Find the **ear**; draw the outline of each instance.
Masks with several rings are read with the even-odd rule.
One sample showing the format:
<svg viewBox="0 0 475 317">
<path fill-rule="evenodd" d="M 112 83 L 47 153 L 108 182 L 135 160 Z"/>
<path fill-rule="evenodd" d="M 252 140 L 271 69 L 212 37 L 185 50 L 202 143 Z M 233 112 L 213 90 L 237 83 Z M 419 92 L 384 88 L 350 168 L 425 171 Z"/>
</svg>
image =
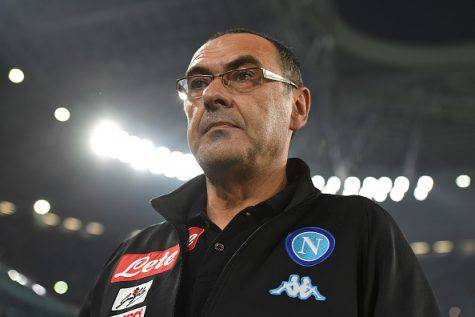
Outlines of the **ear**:
<svg viewBox="0 0 475 317">
<path fill-rule="evenodd" d="M 311 96 L 310 91 L 306 86 L 298 88 L 293 90 L 292 103 L 292 110 L 290 124 L 289 129 L 295 132 L 303 127 L 307 122 L 310 109 L 311 105 Z"/>
</svg>

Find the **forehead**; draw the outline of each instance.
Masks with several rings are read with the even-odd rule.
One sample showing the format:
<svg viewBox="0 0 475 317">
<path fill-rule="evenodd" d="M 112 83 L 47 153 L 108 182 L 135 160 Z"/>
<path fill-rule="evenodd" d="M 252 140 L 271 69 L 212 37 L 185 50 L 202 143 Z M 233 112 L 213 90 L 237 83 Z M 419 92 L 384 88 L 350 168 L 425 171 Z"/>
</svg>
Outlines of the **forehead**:
<svg viewBox="0 0 475 317">
<path fill-rule="evenodd" d="M 207 42 L 196 51 L 192 58 L 188 69 L 194 66 L 201 66 L 216 71 L 222 71 L 226 65 L 241 56 L 250 55 L 257 59 L 264 67 L 272 71 L 278 72 L 280 69 L 279 57 L 278 52 L 273 43 L 262 37 L 253 34 L 241 33 L 236 34 L 227 34 Z"/>
</svg>

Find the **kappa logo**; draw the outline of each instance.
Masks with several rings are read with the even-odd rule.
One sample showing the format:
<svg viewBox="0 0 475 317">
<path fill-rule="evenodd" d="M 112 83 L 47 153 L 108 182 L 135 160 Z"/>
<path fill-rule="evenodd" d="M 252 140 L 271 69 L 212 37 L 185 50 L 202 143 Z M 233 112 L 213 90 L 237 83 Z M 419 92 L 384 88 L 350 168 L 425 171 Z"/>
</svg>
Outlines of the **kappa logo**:
<svg viewBox="0 0 475 317">
<path fill-rule="evenodd" d="M 335 240 L 332 234 L 322 228 L 316 227 L 305 227 L 294 231 L 287 236 L 286 241 L 286 249 L 291 259 L 298 264 L 305 266 L 312 266 L 320 263 L 330 256 L 335 246 Z"/>
<path fill-rule="evenodd" d="M 146 298 L 148 292 L 154 280 L 149 281 L 149 282 L 135 286 L 127 288 L 120 289 L 117 295 L 111 310 L 120 310 L 131 307 L 138 304 L 143 302 Z"/>
<path fill-rule="evenodd" d="M 112 317 L 143 317 L 145 314 L 146 306 L 142 306 L 142 307 L 126 312 L 117 315 L 109 316 Z"/>
<path fill-rule="evenodd" d="M 189 239 L 187 249 L 188 250 L 190 251 L 194 249 L 198 241 L 198 239 L 200 236 L 204 231 L 204 229 L 197 227 L 191 227 L 188 229 L 189 235 Z"/>
<path fill-rule="evenodd" d="M 122 256 L 112 276 L 111 283 L 122 281 L 128 281 L 137 280 L 164 272 L 173 268 L 177 260 L 180 249 L 178 244 L 166 250 L 152 252 L 145 254 L 126 254 Z"/>
<path fill-rule="evenodd" d="M 305 300 L 312 296 L 318 301 L 325 301 L 326 297 L 320 294 L 317 286 L 313 286 L 310 277 L 306 276 L 300 279 L 299 275 L 293 274 L 289 276 L 288 281 L 283 281 L 280 286 L 274 289 L 269 290 L 269 294 L 279 296 L 284 292 L 290 297 L 295 298 L 297 297 L 301 300 Z"/>
</svg>

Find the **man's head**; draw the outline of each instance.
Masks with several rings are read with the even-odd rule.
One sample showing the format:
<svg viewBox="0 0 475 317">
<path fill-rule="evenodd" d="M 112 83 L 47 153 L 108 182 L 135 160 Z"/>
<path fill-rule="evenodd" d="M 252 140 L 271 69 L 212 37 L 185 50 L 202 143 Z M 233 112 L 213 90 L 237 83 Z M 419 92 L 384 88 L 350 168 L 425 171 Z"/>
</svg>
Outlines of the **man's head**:
<svg viewBox="0 0 475 317">
<path fill-rule="evenodd" d="M 184 108 L 188 121 L 187 135 L 190 149 L 204 170 L 223 170 L 235 166 L 247 167 L 252 166 L 263 167 L 287 158 L 291 138 L 294 133 L 306 124 L 310 107 L 310 91 L 303 86 L 298 63 L 290 50 L 281 44 L 263 35 L 244 30 L 233 30 L 216 34 L 196 51 L 185 75 L 201 75 L 220 74 L 230 70 L 254 67 L 261 67 L 294 82 L 297 87 L 278 81 L 264 79 L 250 91 L 240 92 L 224 86 L 220 78 L 215 78 L 203 89 L 201 98 L 184 100 Z M 218 122 L 230 124 L 208 128 Z"/>
<path fill-rule="evenodd" d="M 299 87 L 303 86 L 303 81 L 301 73 L 300 64 L 297 58 L 290 48 L 284 44 L 277 40 L 265 34 L 246 29 L 240 28 L 235 28 L 222 32 L 218 32 L 208 39 L 208 42 L 212 40 L 227 34 L 251 34 L 256 35 L 265 39 L 272 43 L 275 47 L 279 56 L 279 63 L 285 77 L 289 79 L 293 82 Z"/>
</svg>

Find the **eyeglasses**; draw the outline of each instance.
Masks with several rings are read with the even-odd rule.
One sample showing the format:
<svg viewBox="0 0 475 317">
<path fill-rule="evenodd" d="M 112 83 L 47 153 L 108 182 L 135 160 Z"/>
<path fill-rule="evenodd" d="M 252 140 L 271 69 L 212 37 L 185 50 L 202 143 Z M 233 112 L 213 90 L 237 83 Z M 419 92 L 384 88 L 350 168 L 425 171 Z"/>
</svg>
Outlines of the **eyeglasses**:
<svg viewBox="0 0 475 317">
<path fill-rule="evenodd" d="M 264 78 L 269 80 L 282 82 L 292 86 L 298 88 L 296 84 L 289 80 L 281 76 L 263 68 L 257 67 L 252 68 L 236 69 L 219 74 L 213 75 L 196 75 L 184 77 L 177 80 L 176 87 L 179 97 L 183 100 L 201 98 L 204 90 L 210 85 L 214 78 L 221 77 L 221 79 L 223 86 L 237 92 L 242 93 L 249 92 L 260 85 L 261 85 Z"/>
</svg>

